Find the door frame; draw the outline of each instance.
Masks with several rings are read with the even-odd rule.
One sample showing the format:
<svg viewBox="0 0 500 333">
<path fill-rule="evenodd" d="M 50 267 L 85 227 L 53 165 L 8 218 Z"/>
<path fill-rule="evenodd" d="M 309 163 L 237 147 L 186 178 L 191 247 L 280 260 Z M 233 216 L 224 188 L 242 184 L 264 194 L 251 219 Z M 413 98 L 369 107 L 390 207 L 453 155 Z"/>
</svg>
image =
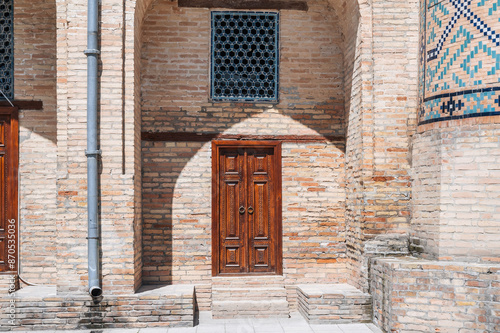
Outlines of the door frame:
<svg viewBox="0 0 500 333">
<path fill-rule="evenodd" d="M 18 107 L 0 107 L 0 116 L 9 116 L 9 122 L 4 131 L 3 136 L 5 141 L 4 146 L 6 150 L 5 154 L 7 159 L 5 179 L 5 183 L 6 189 L 4 194 L 6 195 L 4 204 L 6 204 L 5 210 L 6 236 L 5 253 L 7 261 L 3 266 L 7 269 L 0 268 L 0 274 L 7 274 L 18 271 L 19 259 L 18 250 L 19 246 L 18 241 L 19 228 L 18 209 L 19 202 L 18 191 L 19 148 Z M 14 233 L 9 232 L 9 225 L 14 225 Z M 13 245 L 13 253 L 8 251 L 8 245 Z M 8 262 L 14 256 L 14 265 Z M 12 238 L 8 237 L 11 233 L 15 236 Z M 15 223 L 9 223 L 12 219 Z"/>
<path fill-rule="evenodd" d="M 282 227 L 282 168 L 281 141 L 257 140 L 213 140 L 212 143 L 212 276 L 242 276 L 249 275 L 254 276 L 263 275 L 283 275 Z M 276 188 L 276 194 L 275 215 L 276 217 L 274 238 L 276 243 L 275 249 L 276 261 L 276 272 L 270 273 L 253 273 L 249 272 L 243 273 L 226 273 L 220 274 L 219 269 L 220 236 L 219 223 L 220 192 L 219 161 L 221 148 L 272 148 L 275 156 L 274 169 L 274 173 L 277 179 L 275 180 Z"/>
</svg>

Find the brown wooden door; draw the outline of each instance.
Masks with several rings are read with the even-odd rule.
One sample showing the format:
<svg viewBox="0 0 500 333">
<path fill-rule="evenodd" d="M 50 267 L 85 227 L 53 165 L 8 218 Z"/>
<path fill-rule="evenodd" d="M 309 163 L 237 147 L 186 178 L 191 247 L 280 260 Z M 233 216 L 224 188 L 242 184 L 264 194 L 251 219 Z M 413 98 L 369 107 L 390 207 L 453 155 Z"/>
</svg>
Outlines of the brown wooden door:
<svg viewBox="0 0 500 333">
<path fill-rule="evenodd" d="M 276 142 L 258 141 L 214 141 L 213 146 L 213 275 L 236 274 L 281 274 L 282 270 L 281 237 L 281 163 L 280 144 Z"/>
<path fill-rule="evenodd" d="M 18 204 L 18 125 L 17 108 L 0 108 L 0 272 L 8 272 L 17 270 L 17 250 L 18 246 L 17 242 L 18 224 L 17 218 Z"/>
</svg>

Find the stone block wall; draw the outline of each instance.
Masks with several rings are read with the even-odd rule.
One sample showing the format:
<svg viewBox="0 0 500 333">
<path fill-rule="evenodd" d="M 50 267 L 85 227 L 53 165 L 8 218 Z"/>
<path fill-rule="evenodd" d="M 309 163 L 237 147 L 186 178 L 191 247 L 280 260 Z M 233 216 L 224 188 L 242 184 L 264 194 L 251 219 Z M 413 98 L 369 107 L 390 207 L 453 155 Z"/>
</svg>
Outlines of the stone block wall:
<svg viewBox="0 0 500 333">
<path fill-rule="evenodd" d="M 500 330 L 500 266 L 496 264 L 479 264 L 459 262 L 452 262 L 419 260 L 411 258 L 388 258 L 386 259 L 373 259 L 371 263 L 371 280 L 370 284 L 374 311 L 373 317 L 374 323 L 388 332 L 429 332 L 433 331 L 466 332 L 496 332 Z"/>
<path fill-rule="evenodd" d="M 140 182 L 141 162 L 137 141 L 141 130 L 167 131 L 198 130 L 207 132 L 269 135 L 286 134 L 330 137 L 343 135 L 344 127 L 344 78 L 341 35 L 336 12 L 326 1 L 310 1 L 308 13 L 284 11 L 281 19 L 282 29 L 281 40 L 283 47 L 282 98 L 280 104 L 272 108 L 268 105 L 238 106 L 205 104 L 193 97 L 189 102 L 197 105 L 195 109 L 184 107 L 186 101 L 168 97 L 173 91 L 170 86 L 153 80 L 166 77 L 158 75 L 158 68 L 173 68 L 180 59 L 190 63 L 197 68 L 184 68 L 192 82 L 202 82 L 206 93 L 209 39 L 208 10 L 175 8 L 175 4 L 156 4 L 151 8 L 148 1 L 109 2 L 102 7 L 102 59 L 100 124 L 100 143 L 103 153 L 101 181 L 104 285 L 113 293 L 128 293 L 142 283 L 142 230 Z M 21 267 L 22 274 L 29 282 L 58 284 L 61 291 L 84 291 L 86 282 L 86 222 L 85 97 L 85 46 L 86 6 L 74 1 L 43 3 L 42 9 L 24 1 L 15 1 L 16 47 L 16 99 L 43 100 L 44 110 L 21 110 Z M 306 212 L 315 219 L 311 226 L 314 234 L 322 234 L 326 223 L 338 224 L 330 236 L 341 244 L 342 210 L 337 204 L 322 216 L 314 211 L 313 205 L 321 205 L 318 199 Z M 338 271 L 345 273 L 341 245 L 326 249 L 324 242 L 314 242 L 325 275 L 331 277 Z M 320 145 L 328 145 L 324 156 L 314 155 L 314 159 L 332 158 L 336 160 L 330 170 L 336 174 L 331 196 L 341 198 L 343 143 L 323 141 Z M 159 23 L 177 26 L 178 32 L 186 33 L 188 40 L 168 40 L 172 36 L 164 35 L 167 40 L 149 41 L 148 31 L 154 36 Z M 162 42 L 161 50 L 152 50 L 158 58 L 150 57 L 152 63 L 158 60 L 157 67 L 132 62 L 141 42 L 145 40 L 142 52 L 156 42 Z M 180 49 L 163 47 L 171 42 L 198 45 L 205 51 L 195 50 L 187 57 Z M 243 125 L 232 116 L 238 114 L 255 121 Z M 141 114 L 132 110 L 139 105 L 142 96 L 144 123 L 139 123 Z M 171 67 L 159 62 L 166 48 Z M 323 187 L 306 193 L 320 197 Z M 212 124 L 202 115 L 205 110 L 208 117 L 218 117 Z M 134 71 L 141 72 L 141 65 L 145 69 L 143 77 L 134 76 Z M 310 149 L 318 149 L 315 136 Z M 146 12 L 157 17 L 142 19 Z M 200 117 L 193 121 L 192 113 L 196 111 Z M 206 20 L 192 20 L 201 14 Z M 303 34 L 295 34 L 298 25 Z M 309 272 L 315 268 L 303 264 Z M 150 21 L 157 28 L 146 27 Z M 201 62 L 191 57 L 200 56 Z M 176 123 L 176 129 L 167 126 Z M 179 73 L 171 72 L 177 78 Z"/>
</svg>

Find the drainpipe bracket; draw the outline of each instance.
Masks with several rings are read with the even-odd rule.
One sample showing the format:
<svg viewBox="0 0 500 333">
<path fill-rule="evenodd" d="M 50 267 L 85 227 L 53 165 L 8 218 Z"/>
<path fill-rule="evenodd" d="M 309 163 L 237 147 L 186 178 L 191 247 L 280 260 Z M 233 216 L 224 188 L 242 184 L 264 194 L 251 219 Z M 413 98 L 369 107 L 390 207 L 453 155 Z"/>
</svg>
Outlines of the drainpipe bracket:
<svg viewBox="0 0 500 333">
<path fill-rule="evenodd" d="M 96 49 L 86 49 L 85 51 L 84 49 L 84 54 L 88 56 L 89 55 L 100 55 L 100 50 Z"/>
<path fill-rule="evenodd" d="M 98 156 L 102 155 L 102 150 L 85 150 L 85 154 L 87 157 Z"/>
</svg>

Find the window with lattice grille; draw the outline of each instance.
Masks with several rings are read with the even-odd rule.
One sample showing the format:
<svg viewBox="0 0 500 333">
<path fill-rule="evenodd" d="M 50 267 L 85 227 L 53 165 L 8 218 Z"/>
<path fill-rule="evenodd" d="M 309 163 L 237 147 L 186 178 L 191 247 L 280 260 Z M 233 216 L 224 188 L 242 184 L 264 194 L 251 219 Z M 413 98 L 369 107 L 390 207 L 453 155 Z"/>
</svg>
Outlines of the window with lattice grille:
<svg viewBox="0 0 500 333">
<path fill-rule="evenodd" d="M 214 11 L 212 15 L 211 66 L 211 98 L 215 101 L 263 101 L 278 102 L 278 85 L 279 17 L 278 13 L 268 12 L 230 12 Z"/>
<path fill-rule="evenodd" d="M 0 74 L 0 88 L 4 95 L 0 94 L 0 99 L 5 99 L 4 94 L 8 99 L 13 99 L 14 95 L 13 78 L 14 53 L 13 52 L 13 0 L 0 0 Z"/>
</svg>

